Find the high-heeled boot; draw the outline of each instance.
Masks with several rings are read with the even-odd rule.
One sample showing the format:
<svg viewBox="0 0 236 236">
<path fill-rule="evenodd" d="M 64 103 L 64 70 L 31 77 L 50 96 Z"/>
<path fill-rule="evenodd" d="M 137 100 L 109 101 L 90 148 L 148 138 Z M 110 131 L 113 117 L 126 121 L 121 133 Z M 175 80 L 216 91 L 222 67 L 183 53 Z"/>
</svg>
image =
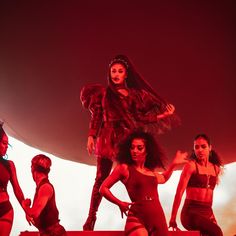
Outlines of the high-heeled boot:
<svg viewBox="0 0 236 236">
<path fill-rule="evenodd" d="M 93 231 L 94 229 L 95 224 L 96 220 L 96 216 L 88 216 L 88 217 L 84 225 L 83 226 L 83 230 L 86 231 Z"/>
<path fill-rule="evenodd" d="M 99 192 L 100 187 L 102 183 L 109 174 L 111 170 L 112 166 L 112 162 L 110 159 L 104 158 L 97 158 L 97 171 L 95 181 L 92 192 L 91 197 L 90 203 L 90 207 L 88 217 L 84 225 L 83 226 L 83 230 L 86 231 L 93 231 L 96 220 L 96 214 L 99 206 L 101 202 L 102 198 L 101 194 Z"/>
<path fill-rule="evenodd" d="M 86 231 L 92 231 L 94 230 L 94 226 L 97 218 L 96 219 L 96 215 L 97 211 L 102 199 L 102 197 L 99 192 L 99 188 L 97 188 L 96 183 L 93 188 L 92 194 L 91 196 L 90 207 L 88 217 L 84 225 L 83 226 L 83 230 Z"/>
</svg>

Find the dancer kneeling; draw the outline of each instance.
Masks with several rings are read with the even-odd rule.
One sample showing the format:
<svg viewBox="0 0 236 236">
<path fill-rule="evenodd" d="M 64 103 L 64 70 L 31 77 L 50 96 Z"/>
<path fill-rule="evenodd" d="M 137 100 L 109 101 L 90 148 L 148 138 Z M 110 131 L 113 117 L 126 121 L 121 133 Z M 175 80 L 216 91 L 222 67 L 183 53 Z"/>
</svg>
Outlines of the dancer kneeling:
<svg viewBox="0 0 236 236">
<path fill-rule="evenodd" d="M 176 222 L 176 217 L 183 194 L 186 189 L 186 198 L 182 209 L 181 216 L 182 225 L 188 230 L 198 230 L 202 234 L 210 236 L 223 236 L 222 230 L 217 223 L 213 212 L 212 207 L 214 189 L 218 181 L 219 174 L 221 173 L 222 163 L 217 153 L 213 149 L 209 137 L 204 134 L 200 134 L 195 137 L 193 147 L 193 151 L 189 162 L 184 167 L 179 182 L 176 192 L 172 210 L 171 218 L 169 224 L 174 230 L 178 230 Z"/>
<path fill-rule="evenodd" d="M 56 204 L 55 197 L 55 193 L 53 185 L 49 182 L 48 175 L 50 170 L 51 162 L 50 158 L 41 154 L 36 156 L 32 159 L 32 163 L 31 168 L 33 178 L 36 184 L 36 190 L 32 207 L 30 208 L 31 203 L 30 199 L 26 199 L 23 203 L 24 208 L 26 212 L 28 220 L 39 230 L 41 236 L 65 236 L 66 234 L 64 227 L 59 224 L 59 213 Z"/>
</svg>

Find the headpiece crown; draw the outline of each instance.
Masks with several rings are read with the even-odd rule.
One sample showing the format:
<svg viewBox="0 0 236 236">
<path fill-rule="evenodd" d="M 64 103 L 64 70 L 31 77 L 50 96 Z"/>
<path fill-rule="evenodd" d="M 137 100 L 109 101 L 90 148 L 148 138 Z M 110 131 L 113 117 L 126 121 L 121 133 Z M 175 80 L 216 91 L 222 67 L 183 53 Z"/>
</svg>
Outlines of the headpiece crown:
<svg viewBox="0 0 236 236">
<path fill-rule="evenodd" d="M 113 64 L 118 63 L 120 63 L 126 67 L 127 70 L 129 67 L 128 63 L 126 63 L 128 62 L 123 59 L 119 58 L 116 58 L 114 59 L 110 62 L 109 66 L 110 68 Z"/>
</svg>

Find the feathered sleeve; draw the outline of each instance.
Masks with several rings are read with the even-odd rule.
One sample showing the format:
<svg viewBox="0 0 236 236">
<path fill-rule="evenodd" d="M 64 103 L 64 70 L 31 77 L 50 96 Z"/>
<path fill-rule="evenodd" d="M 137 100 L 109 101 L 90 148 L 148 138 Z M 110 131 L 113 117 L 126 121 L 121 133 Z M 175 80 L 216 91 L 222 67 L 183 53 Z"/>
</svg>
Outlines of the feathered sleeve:
<svg viewBox="0 0 236 236">
<path fill-rule="evenodd" d="M 91 116 L 91 117 L 89 125 L 89 131 L 88 136 L 91 136 L 96 137 L 102 124 L 103 114 L 102 102 L 105 91 L 105 89 L 102 85 L 96 84 L 92 84 L 94 85 L 87 85 L 82 88 L 80 95 L 80 99 L 84 108 L 89 109 Z"/>
</svg>

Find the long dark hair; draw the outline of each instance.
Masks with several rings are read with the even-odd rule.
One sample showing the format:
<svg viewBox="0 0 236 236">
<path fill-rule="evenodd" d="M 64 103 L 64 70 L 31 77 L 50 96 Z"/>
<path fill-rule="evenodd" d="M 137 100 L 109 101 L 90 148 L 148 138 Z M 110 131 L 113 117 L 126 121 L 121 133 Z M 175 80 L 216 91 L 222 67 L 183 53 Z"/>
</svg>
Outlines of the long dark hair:
<svg viewBox="0 0 236 236">
<path fill-rule="evenodd" d="M 6 167 L 9 172 L 10 173 L 11 173 L 9 161 L 5 159 L 1 156 L 0 157 L 0 162 Z M 7 134 L 5 132 L 3 128 L 3 124 L 1 122 L 0 125 L 0 142 L 5 134 L 6 136 Z"/>
<path fill-rule="evenodd" d="M 162 104 L 160 107 L 165 107 L 166 103 L 163 99 L 159 97 L 151 87 L 139 74 L 136 70 L 133 64 L 127 56 L 123 55 L 119 55 L 115 56 L 111 61 L 109 65 L 108 78 L 108 86 L 106 91 L 105 100 L 105 107 L 111 108 L 114 107 L 118 112 L 126 123 L 126 127 L 130 129 L 134 129 L 135 125 L 129 115 L 123 108 L 123 107 L 119 98 L 120 96 L 111 78 L 110 71 L 111 66 L 117 63 L 121 64 L 125 67 L 127 75 L 127 79 L 126 77 L 125 82 L 127 88 L 131 88 L 139 90 L 145 90 L 149 92 L 155 96 L 158 104 Z"/>
<path fill-rule="evenodd" d="M 119 100 L 120 95 L 117 90 L 111 78 L 110 71 L 111 66 L 117 63 L 122 64 L 125 68 L 127 73 L 127 77 L 125 81 L 126 86 L 128 89 L 143 90 L 149 93 L 154 100 L 157 105 L 158 109 L 158 113 L 162 113 L 166 111 L 166 106 L 168 102 L 156 93 L 150 84 L 138 73 L 130 59 L 124 55 L 116 55 L 111 61 L 109 65 L 108 78 L 108 86 L 106 91 L 105 100 L 105 107 L 115 107 L 127 123 L 126 126 L 132 129 L 134 125 L 127 112 L 123 108 L 120 99 Z M 150 124 L 146 124 L 146 129 L 155 132 L 162 133 L 172 128 L 180 125 L 180 119 L 177 114 L 173 114 L 155 123 Z"/>
<path fill-rule="evenodd" d="M 221 158 L 216 151 L 212 149 L 210 152 L 209 159 L 209 160 L 211 163 L 220 167 L 223 167 L 223 163 Z M 200 138 L 204 139 L 209 144 L 207 145 L 211 145 L 211 143 L 210 139 L 206 134 L 202 133 L 197 135 L 196 135 L 194 139 L 194 141 L 195 141 Z M 195 160 L 198 158 L 196 156 L 194 150 L 192 150 L 192 152 L 190 156 L 190 159 Z"/>
<path fill-rule="evenodd" d="M 115 63 L 119 63 L 123 65 L 126 69 L 127 75 L 126 81 L 125 81 L 128 88 L 134 88 L 140 90 L 145 90 L 153 95 L 156 99 L 158 103 L 162 104 L 167 105 L 167 101 L 166 101 L 156 93 L 150 84 L 138 73 L 130 59 L 125 55 L 119 54 L 120 55 L 116 55 L 111 61 L 109 65 L 108 78 L 108 83 L 110 88 L 114 91 L 114 85 L 111 79 L 110 70 L 111 66 L 115 64 Z"/>
<path fill-rule="evenodd" d="M 139 90 L 144 90 L 152 94 L 155 98 L 157 102 L 157 103 L 165 105 L 164 106 L 164 108 L 167 104 L 167 100 L 166 102 L 162 97 L 157 94 L 149 83 L 139 74 L 135 68 L 134 64 L 131 61 L 126 55 L 118 54 L 120 55 L 116 55 L 111 61 L 109 65 L 108 77 L 108 81 L 109 89 L 116 93 L 116 90 L 114 85 L 111 79 L 110 72 L 110 67 L 116 63 L 122 64 L 126 69 L 127 75 L 127 76 L 126 80 L 125 80 L 127 88 L 133 88 Z"/>
<path fill-rule="evenodd" d="M 1 122 L 0 125 L 0 140 L 2 140 L 3 136 L 6 135 L 6 134 L 3 128 L 3 124 Z"/>
<path fill-rule="evenodd" d="M 151 170 L 152 170 L 158 167 L 161 168 L 165 169 L 164 162 L 165 159 L 166 161 L 166 157 L 163 150 L 159 144 L 156 141 L 153 135 L 140 129 L 138 129 L 129 134 L 118 146 L 117 161 L 121 164 L 133 165 L 135 163 L 134 162 L 131 157 L 130 150 L 131 145 L 133 140 L 137 138 L 143 139 L 145 141 L 145 145 L 147 153 L 146 160 L 144 164 L 145 167 Z"/>
</svg>

